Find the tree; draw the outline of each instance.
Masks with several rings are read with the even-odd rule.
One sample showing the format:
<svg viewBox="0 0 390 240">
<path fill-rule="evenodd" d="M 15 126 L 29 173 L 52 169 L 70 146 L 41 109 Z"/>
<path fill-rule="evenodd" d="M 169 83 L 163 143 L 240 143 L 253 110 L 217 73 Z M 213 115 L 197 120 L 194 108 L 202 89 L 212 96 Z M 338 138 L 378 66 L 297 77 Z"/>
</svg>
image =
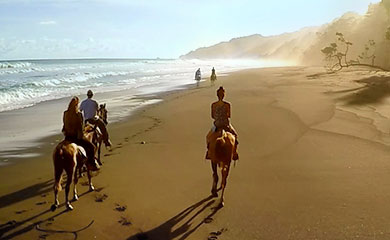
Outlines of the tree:
<svg viewBox="0 0 390 240">
<path fill-rule="evenodd" d="M 364 66 L 379 69 L 385 71 L 390 71 L 374 64 L 376 57 L 375 53 L 376 47 L 376 42 L 373 40 L 369 40 L 367 44 L 365 44 L 364 51 L 359 55 L 357 60 L 348 60 L 347 55 L 348 57 L 349 48 L 353 45 L 351 41 L 346 40 L 343 34 L 337 31 L 336 35 L 337 39 L 337 43 L 332 43 L 328 46 L 322 49 L 321 51 L 325 56 L 325 60 L 326 64 L 325 67 L 329 72 L 333 72 L 338 71 L 344 68 L 354 66 Z M 386 38 L 390 39 L 390 26 L 386 33 Z M 367 59 L 371 61 L 370 63 L 366 63 Z"/>
</svg>

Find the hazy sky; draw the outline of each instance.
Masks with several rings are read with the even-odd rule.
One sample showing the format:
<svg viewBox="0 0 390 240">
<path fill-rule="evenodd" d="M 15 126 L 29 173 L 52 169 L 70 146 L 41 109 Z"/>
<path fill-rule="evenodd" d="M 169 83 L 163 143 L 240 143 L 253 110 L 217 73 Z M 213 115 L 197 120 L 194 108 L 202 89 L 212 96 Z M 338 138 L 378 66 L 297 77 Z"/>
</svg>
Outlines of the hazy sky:
<svg viewBox="0 0 390 240">
<path fill-rule="evenodd" d="M 0 59 L 57 58 L 104 57 L 153 58 L 157 57 L 166 58 L 175 58 L 199 47 L 207 46 L 236 37 L 254 34 L 271 35 L 298 30 L 302 27 L 320 25 L 330 21 L 348 11 L 355 11 L 362 14 L 366 11 L 369 4 L 379 0 L 222 0 L 71 0 L 0 0 Z"/>
</svg>

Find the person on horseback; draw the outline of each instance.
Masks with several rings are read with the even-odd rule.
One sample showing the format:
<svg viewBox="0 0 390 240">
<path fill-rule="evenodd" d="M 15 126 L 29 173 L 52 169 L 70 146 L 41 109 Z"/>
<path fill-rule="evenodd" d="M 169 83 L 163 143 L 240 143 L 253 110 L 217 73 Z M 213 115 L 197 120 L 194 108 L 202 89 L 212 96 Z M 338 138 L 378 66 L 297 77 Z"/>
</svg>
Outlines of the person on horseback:
<svg viewBox="0 0 390 240">
<path fill-rule="evenodd" d="M 197 81 L 201 80 L 201 71 L 199 67 L 195 74 L 195 80 L 199 80 Z"/>
<path fill-rule="evenodd" d="M 216 71 L 215 73 L 215 69 L 213 66 L 211 76 L 210 75 L 210 80 L 213 81 L 217 80 Z"/>
<path fill-rule="evenodd" d="M 234 135 L 236 139 L 233 156 L 233 160 L 238 160 L 239 157 L 237 151 L 237 147 L 238 143 L 237 138 L 238 137 L 237 133 L 233 127 L 230 123 L 229 119 L 231 116 L 231 107 L 229 102 L 223 101 L 223 100 L 225 96 L 225 91 L 223 87 L 221 86 L 217 91 L 217 93 L 218 101 L 211 104 L 211 116 L 214 120 L 214 123 L 212 128 L 207 135 L 206 139 L 207 141 L 207 148 L 206 159 L 210 159 L 209 153 L 208 151 L 210 139 L 213 133 L 218 129 L 222 129 L 233 134 Z"/>
<path fill-rule="evenodd" d="M 99 107 L 98 103 L 94 100 L 92 98 L 94 93 L 90 90 L 88 90 L 87 95 L 87 99 L 83 100 L 81 104 L 80 105 L 80 111 L 82 111 L 86 123 L 88 122 L 97 126 L 100 130 L 102 134 L 104 143 L 106 147 L 111 147 L 111 142 L 109 139 L 108 131 L 107 130 L 106 125 L 103 121 L 103 120 L 97 117 L 97 114 Z"/>
<path fill-rule="evenodd" d="M 79 101 L 79 97 L 73 97 L 70 102 L 68 108 L 63 115 L 63 126 L 62 131 L 64 135 L 66 140 L 70 141 L 84 148 L 86 152 L 87 158 L 88 159 L 87 164 L 90 165 L 91 170 L 95 171 L 99 169 L 99 166 L 95 160 L 95 146 L 89 141 L 84 137 L 83 130 L 83 117 L 78 107 Z"/>
</svg>

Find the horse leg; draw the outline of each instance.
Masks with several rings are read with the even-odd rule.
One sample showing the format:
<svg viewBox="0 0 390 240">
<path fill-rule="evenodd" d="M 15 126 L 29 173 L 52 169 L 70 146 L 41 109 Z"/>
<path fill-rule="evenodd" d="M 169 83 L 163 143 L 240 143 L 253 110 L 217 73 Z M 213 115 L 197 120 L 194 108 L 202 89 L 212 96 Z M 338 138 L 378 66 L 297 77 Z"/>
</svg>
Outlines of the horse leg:
<svg viewBox="0 0 390 240">
<path fill-rule="evenodd" d="M 91 192 L 95 190 L 95 189 L 92 183 L 92 179 L 91 181 L 92 178 L 90 170 L 87 169 L 87 173 L 89 184 L 89 191 Z"/>
<path fill-rule="evenodd" d="M 72 201 L 77 201 L 78 199 L 77 191 L 76 186 L 78 182 L 78 171 L 81 171 L 79 167 L 76 167 L 75 169 L 73 182 L 74 184 L 73 193 L 73 197 Z"/>
<path fill-rule="evenodd" d="M 75 170 L 75 166 L 74 165 L 66 169 L 67 176 L 67 180 L 65 190 L 65 200 L 66 206 L 68 210 L 73 210 L 73 206 L 71 205 L 68 197 L 70 189 L 70 185 L 71 185 L 73 179 L 73 175 Z"/>
<path fill-rule="evenodd" d="M 218 197 L 217 188 L 218 181 L 217 164 L 212 162 L 211 163 L 213 174 L 213 182 L 212 186 L 211 193 L 213 197 Z"/>
<path fill-rule="evenodd" d="M 101 147 L 102 142 L 101 141 L 97 144 L 98 146 L 98 160 L 97 160 L 99 165 L 101 166 L 102 164 L 101 159 L 100 161 Z"/>
<path fill-rule="evenodd" d="M 222 207 L 224 206 L 224 193 L 227 182 L 227 178 L 229 173 L 230 166 L 230 162 L 228 165 L 224 165 L 222 169 L 222 179 L 221 186 L 222 190 L 220 204 L 219 206 Z"/>
<path fill-rule="evenodd" d="M 61 189 L 61 178 L 63 170 L 62 166 L 56 166 L 56 163 L 55 166 L 55 180 L 53 190 L 54 188 L 54 203 L 51 207 L 51 211 L 55 211 L 58 207 L 59 206 L 58 193 Z"/>
</svg>

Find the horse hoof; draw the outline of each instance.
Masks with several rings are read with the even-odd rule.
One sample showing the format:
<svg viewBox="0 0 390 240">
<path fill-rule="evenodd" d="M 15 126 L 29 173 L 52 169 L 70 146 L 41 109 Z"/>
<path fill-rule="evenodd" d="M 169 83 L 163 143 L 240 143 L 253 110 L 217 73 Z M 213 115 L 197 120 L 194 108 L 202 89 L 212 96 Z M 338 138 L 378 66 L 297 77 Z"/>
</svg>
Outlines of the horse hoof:
<svg viewBox="0 0 390 240">
<path fill-rule="evenodd" d="M 89 190 L 89 192 L 91 192 L 95 191 L 95 189 L 93 185 L 90 185 Z"/>
<path fill-rule="evenodd" d="M 58 208 L 58 205 L 55 204 L 51 205 L 51 209 L 50 207 L 51 211 L 55 212 L 54 211 Z"/>
<path fill-rule="evenodd" d="M 218 206 L 218 208 L 223 208 L 224 206 L 224 202 L 222 200 Z"/>
<path fill-rule="evenodd" d="M 73 211 L 73 206 L 69 203 L 66 204 L 67 210 L 71 211 L 72 209 Z"/>
<path fill-rule="evenodd" d="M 79 197 L 78 199 L 78 195 L 74 195 L 73 199 L 71 200 L 74 201 L 78 201 Z"/>
</svg>

